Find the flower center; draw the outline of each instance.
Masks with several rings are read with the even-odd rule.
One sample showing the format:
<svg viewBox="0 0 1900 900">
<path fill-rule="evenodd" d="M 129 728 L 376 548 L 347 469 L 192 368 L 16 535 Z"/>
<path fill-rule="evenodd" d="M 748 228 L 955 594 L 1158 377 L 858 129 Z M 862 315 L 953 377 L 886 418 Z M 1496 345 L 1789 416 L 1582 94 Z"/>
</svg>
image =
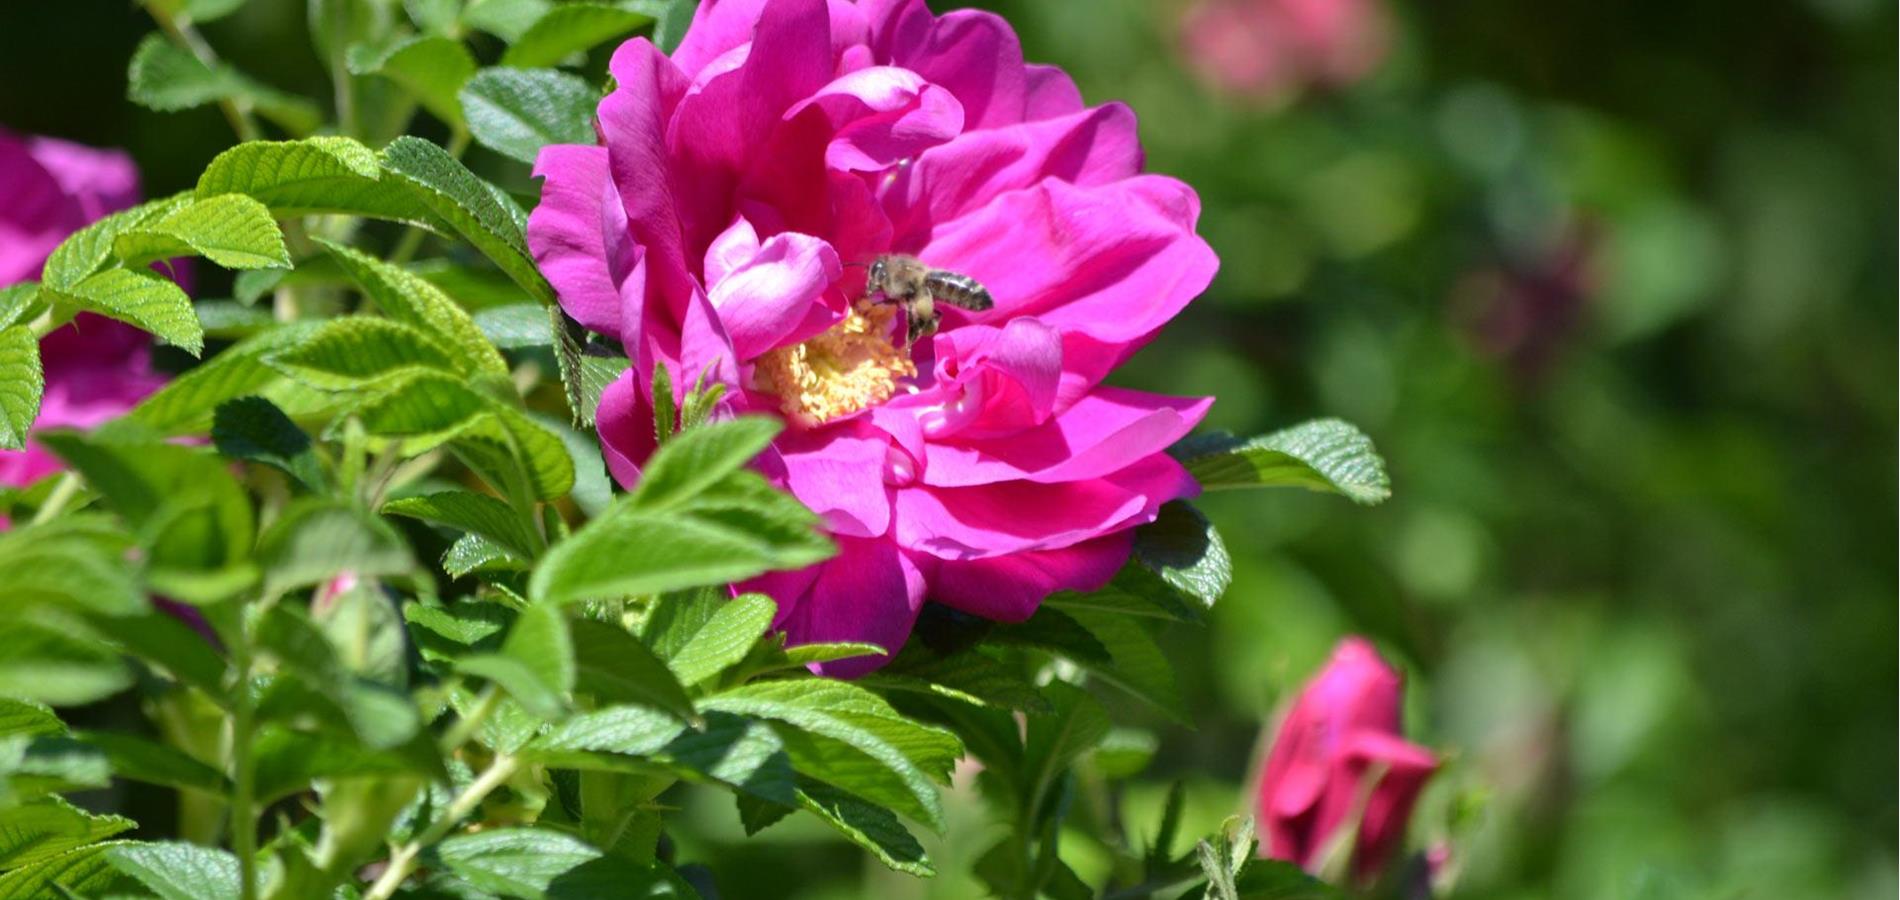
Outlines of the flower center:
<svg viewBox="0 0 1900 900">
<path fill-rule="evenodd" d="M 806 427 L 814 427 L 884 402 L 897 392 L 900 378 L 914 377 L 917 371 L 907 351 L 891 343 L 891 322 L 897 311 L 896 306 L 859 300 L 840 323 L 804 343 L 772 350 L 759 357 L 754 368 L 758 387 L 779 396 L 781 409 L 790 420 Z"/>
</svg>

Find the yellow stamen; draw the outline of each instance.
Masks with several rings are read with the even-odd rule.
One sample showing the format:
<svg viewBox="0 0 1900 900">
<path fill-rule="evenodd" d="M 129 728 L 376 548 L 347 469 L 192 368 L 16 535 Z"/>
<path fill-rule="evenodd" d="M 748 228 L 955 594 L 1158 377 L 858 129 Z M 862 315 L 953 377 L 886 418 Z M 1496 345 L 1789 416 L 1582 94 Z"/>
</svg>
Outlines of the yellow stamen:
<svg viewBox="0 0 1900 900">
<path fill-rule="evenodd" d="M 896 347 L 889 338 L 896 306 L 859 300 L 840 323 L 802 344 L 772 350 L 758 358 L 754 373 L 759 387 L 781 397 L 781 409 L 790 420 L 806 427 L 813 427 L 881 403 L 897 392 L 900 379 L 915 376 L 916 370 L 907 350 Z"/>
</svg>

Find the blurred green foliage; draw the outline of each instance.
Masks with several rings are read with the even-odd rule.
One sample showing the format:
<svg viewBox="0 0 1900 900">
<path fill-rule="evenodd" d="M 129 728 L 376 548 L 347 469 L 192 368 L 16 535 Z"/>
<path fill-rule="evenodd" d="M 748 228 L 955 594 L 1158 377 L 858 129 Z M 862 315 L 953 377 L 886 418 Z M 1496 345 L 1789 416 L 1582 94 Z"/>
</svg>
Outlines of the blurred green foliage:
<svg viewBox="0 0 1900 900">
<path fill-rule="evenodd" d="M 1413 673 L 1411 732 L 1450 757 L 1414 826 L 1419 845 L 1450 841 L 1457 896 L 1480 898 L 1889 898 L 1895 893 L 1896 773 L 1895 13 L 1885 0 L 1440 2 L 1392 5 L 1391 53 L 1366 81 L 1258 102 L 1219 94 L 1193 76 L 1181 50 L 1177 0 L 998 0 L 1034 59 L 1066 66 L 1092 102 L 1122 98 L 1140 112 L 1151 168 L 1193 182 L 1204 200 L 1203 231 L 1224 259 L 1216 286 L 1122 376 L 1139 387 L 1221 397 L 1209 424 L 1248 434 L 1326 414 L 1350 418 L 1373 436 L 1391 464 L 1396 498 L 1373 511 L 1318 499 L 1220 495 L 1204 501 L 1235 554 L 1236 583 L 1204 631 L 1178 627 L 1169 647 L 1199 727 L 1151 721 L 1160 749 L 1146 776 L 1104 802 L 1145 835 L 1172 779 L 1188 780 L 1188 833 L 1207 833 L 1238 808 L 1260 724 L 1346 631 L 1370 634 Z M 15 1 L 0 8 L 0 124 L 132 151 L 154 195 L 185 187 L 231 136 L 213 108 L 162 116 L 124 102 L 124 65 L 149 21 L 127 0 Z M 965 897 L 977 891 L 963 864 L 926 883 L 883 872 L 806 821 L 743 842 L 729 807 L 688 793 L 689 833 L 715 836 L 680 856 L 709 860 L 728 896 L 906 896 Z M 299 2 L 260 0 L 204 29 L 234 65 L 276 86 L 321 96 L 322 74 Z M 971 860 L 989 843 L 968 793 L 951 797 L 943 860 Z M 1094 849 L 1077 839 L 1064 852 L 1086 877 Z M 1153 718 L 1131 704 L 1117 721 Z"/>
</svg>

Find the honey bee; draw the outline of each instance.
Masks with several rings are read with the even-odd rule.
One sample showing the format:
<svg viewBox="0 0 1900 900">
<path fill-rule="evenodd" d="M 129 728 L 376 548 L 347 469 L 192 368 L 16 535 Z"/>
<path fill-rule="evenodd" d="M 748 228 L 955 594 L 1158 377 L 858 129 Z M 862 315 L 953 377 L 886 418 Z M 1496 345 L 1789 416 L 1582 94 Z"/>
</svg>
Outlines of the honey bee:
<svg viewBox="0 0 1900 900">
<path fill-rule="evenodd" d="M 930 267 L 915 257 L 896 254 L 878 256 L 868 269 L 866 296 L 882 294 L 885 300 L 905 307 L 907 322 L 907 346 L 935 332 L 943 315 L 936 305 L 942 303 L 973 312 L 987 311 L 993 307 L 994 302 L 989 292 L 981 283 L 966 275 Z"/>
</svg>

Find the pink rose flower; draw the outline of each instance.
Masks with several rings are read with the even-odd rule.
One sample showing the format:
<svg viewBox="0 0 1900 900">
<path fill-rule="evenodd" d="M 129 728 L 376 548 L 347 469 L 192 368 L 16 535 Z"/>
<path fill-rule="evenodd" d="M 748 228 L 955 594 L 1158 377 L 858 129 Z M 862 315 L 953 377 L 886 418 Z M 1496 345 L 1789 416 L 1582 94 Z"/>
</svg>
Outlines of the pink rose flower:
<svg viewBox="0 0 1900 900">
<path fill-rule="evenodd" d="M 1401 847 L 1414 802 L 1438 764 L 1432 751 L 1404 741 L 1400 727 L 1402 676 L 1382 660 L 1368 641 L 1352 636 L 1339 643 L 1325 668 L 1304 687 L 1277 733 L 1264 765 L 1258 793 L 1258 816 L 1266 835 L 1265 854 L 1317 872 L 1339 841 L 1349 841 L 1353 877 L 1362 882 L 1372 881 Z"/>
<path fill-rule="evenodd" d="M 990 619 L 1023 620 L 1050 591 L 1100 587 L 1128 559 L 1134 527 L 1153 520 L 1162 503 L 1197 492 L 1197 485 L 1163 451 L 1201 419 L 1212 400 L 1155 396 L 1100 383 L 1210 283 L 1218 260 L 1194 231 L 1200 202 L 1191 188 L 1173 179 L 1144 174 L 1134 115 L 1119 103 L 1087 108 L 1073 82 L 1057 68 L 1024 63 L 1016 35 L 997 15 L 966 10 L 935 17 L 920 0 L 717 0 L 705 3 L 671 59 L 641 38 L 620 47 L 610 65 L 617 86 L 596 111 L 601 146 L 548 146 L 536 162 L 544 196 L 529 220 L 528 243 L 568 312 L 589 328 L 621 340 L 636 365 L 602 397 L 598 428 L 613 475 L 631 486 L 655 444 L 646 383 L 662 362 L 682 389 L 702 373 L 730 386 L 723 412 L 778 413 L 791 423 L 760 467 L 822 516 L 842 552 L 828 563 L 749 584 L 780 601 L 778 624 L 792 642 L 862 641 L 897 650 L 926 598 Z M 905 313 L 866 297 L 866 267 L 883 254 L 906 254 L 986 285 L 995 308 L 975 313 L 939 303 L 941 330 L 907 346 Z M 852 675 L 877 665 L 857 660 L 829 671 Z"/>
<path fill-rule="evenodd" d="M 120 151 L 99 150 L 43 137 L 22 137 L 0 130 L 0 288 L 38 277 L 47 256 L 67 236 L 104 215 L 135 205 L 139 196 L 137 172 L 130 158 Z M 151 337 L 126 324 L 84 313 L 71 324 L 46 336 L 40 345 L 46 385 L 35 428 L 91 428 L 126 411 L 161 385 L 165 379 L 150 368 Z M 57 460 L 31 440 L 23 451 L 0 451 L 0 485 L 23 486 L 61 468 Z"/>
<path fill-rule="evenodd" d="M 1343 86 L 1364 78 L 1383 60 L 1387 46 L 1386 22 L 1375 0 L 1200 0 L 1183 15 L 1181 36 L 1182 50 L 1192 68 L 1208 83 L 1226 93 L 1262 99 L 1277 99 L 1308 85 Z"/>
</svg>

